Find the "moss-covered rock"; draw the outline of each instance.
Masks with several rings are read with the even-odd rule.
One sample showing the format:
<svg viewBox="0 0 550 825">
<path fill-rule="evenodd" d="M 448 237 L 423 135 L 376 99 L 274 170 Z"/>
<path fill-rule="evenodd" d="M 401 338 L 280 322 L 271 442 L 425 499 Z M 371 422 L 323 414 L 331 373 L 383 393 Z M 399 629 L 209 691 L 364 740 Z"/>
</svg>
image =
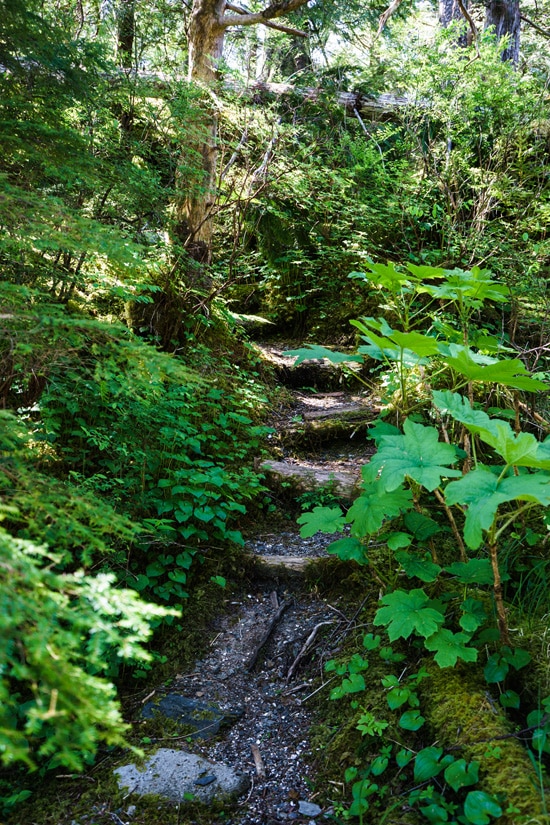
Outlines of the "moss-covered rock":
<svg viewBox="0 0 550 825">
<path fill-rule="evenodd" d="M 467 761 L 475 760 L 480 762 L 480 789 L 493 796 L 505 799 L 504 811 L 507 807 L 515 812 L 505 813 L 498 819 L 499 825 L 518 825 L 523 822 L 533 825 L 547 825 L 550 820 L 544 813 L 536 776 L 524 746 L 514 734 L 514 727 L 494 701 L 479 671 L 473 667 L 461 666 L 451 669 L 440 669 L 431 661 L 426 666 L 432 677 L 420 686 L 423 713 L 439 745 L 448 748 L 457 749 Z"/>
</svg>

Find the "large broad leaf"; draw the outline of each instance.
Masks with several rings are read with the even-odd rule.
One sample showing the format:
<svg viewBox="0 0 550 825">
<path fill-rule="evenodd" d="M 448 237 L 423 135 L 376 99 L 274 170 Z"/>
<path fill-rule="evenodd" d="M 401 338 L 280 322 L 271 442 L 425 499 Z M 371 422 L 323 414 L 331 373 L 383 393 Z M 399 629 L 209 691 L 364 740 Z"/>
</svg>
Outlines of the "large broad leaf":
<svg viewBox="0 0 550 825">
<path fill-rule="evenodd" d="M 489 270 L 483 270 L 478 267 L 474 267 L 469 271 L 458 269 L 446 270 L 444 274 L 445 280 L 441 285 L 433 285 L 429 284 L 424 287 L 424 291 L 435 297 L 462 303 L 474 308 L 479 308 L 487 300 L 503 302 L 509 299 L 509 288 L 494 281 Z"/>
<path fill-rule="evenodd" d="M 392 518 L 411 508 L 413 503 L 411 491 L 403 489 L 394 489 L 390 492 L 386 491 L 380 481 L 375 481 L 365 489 L 363 493 L 355 501 L 347 513 L 346 521 L 352 524 L 352 532 L 355 537 L 362 537 L 377 532 L 386 518 Z"/>
<path fill-rule="evenodd" d="M 309 346 L 297 349 L 283 352 L 283 356 L 296 357 L 296 365 L 308 360 L 319 360 L 325 358 L 335 364 L 350 362 L 357 362 L 361 363 L 363 359 L 360 355 L 344 353 L 331 350 L 319 345 L 307 345 Z"/>
<path fill-rule="evenodd" d="M 382 597 L 380 601 L 384 606 L 377 611 L 374 620 L 374 625 L 387 625 L 390 641 L 394 641 L 400 637 L 407 638 L 414 632 L 424 637 L 432 636 L 444 621 L 444 617 L 441 612 L 429 606 L 430 600 L 424 591 L 420 589 L 415 589 L 409 592 L 397 590 Z"/>
<path fill-rule="evenodd" d="M 476 784 L 478 780 L 479 768 L 480 763 L 476 761 L 468 763 L 462 758 L 452 762 L 445 770 L 444 775 L 446 781 L 456 793 L 463 787 Z"/>
<path fill-rule="evenodd" d="M 550 385 L 542 381 L 532 378 L 520 359 L 511 359 L 501 360 L 482 358 L 486 361 L 494 361 L 494 363 L 481 364 L 479 356 L 468 347 L 461 345 L 451 344 L 448 349 L 450 354 L 443 354 L 443 359 L 447 365 L 464 376 L 470 381 L 478 381 L 486 383 L 496 383 L 531 392 L 550 390 Z"/>
<path fill-rule="evenodd" d="M 502 479 L 486 468 L 480 466 L 458 481 L 450 483 L 445 490 L 446 503 L 467 505 L 464 533 L 465 542 L 471 549 L 477 549 L 483 541 L 483 532 L 489 530 L 493 522 L 500 504 L 509 501 L 530 501 L 547 507 L 550 503 L 550 475 L 544 472 L 514 476 Z"/>
<path fill-rule="evenodd" d="M 395 558 L 403 568 L 408 577 L 415 577 L 425 582 L 434 582 L 441 571 L 441 567 L 433 562 L 428 553 L 423 557 L 404 551 L 399 551 L 395 553 Z"/>
<path fill-rule="evenodd" d="M 390 435 L 382 437 L 376 459 L 382 467 L 381 481 L 387 491 L 395 490 L 408 476 L 431 492 L 440 485 L 442 477 L 461 477 L 461 472 L 448 467 L 456 461 L 456 452 L 453 446 L 439 441 L 438 431 L 432 427 L 427 427 L 407 419 L 404 425 L 404 434 L 395 436 Z"/>
<path fill-rule="evenodd" d="M 489 559 L 472 559 L 466 562 L 456 562 L 446 567 L 446 571 L 457 578 L 461 583 L 468 584 L 494 584 L 494 578 L 492 568 Z"/>
<path fill-rule="evenodd" d="M 429 746 L 419 751 L 415 759 L 414 768 L 414 779 L 415 783 L 421 783 L 425 782 L 439 774 L 444 767 L 444 762 L 440 761 L 443 754 L 443 749 L 433 746 Z"/>
<path fill-rule="evenodd" d="M 450 667 L 454 667 L 459 658 L 465 661 L 473 662 L 477 660 L 477 650 L 466 646 L 470 640 L 470 636 L 460 632 L 455 634 L 445 628 L 441 628 L 435 633 L 425 640 L 425 647 L 429 650 L 435 652 L 435 660 L 440 668 Z"/>
<path fill-rule="evenodd" d="M 328 545 L 326 549 L 326 553 L 337 555 L 341 560 L 346 561 L 353 560 L 360 564 L 368 564 L 367 548 L 357 539 L 352 537 L 346 537 L 337 540 Z"/>
<path fill-rule="evenodd" d="M 403 522 L 405 526 L 414 536 L 420 542 L 425 542 L 430 538 L 443 530 L 433 519 L 415 510 L 413 510 L 404 515 Z"/>
<path fill-rule="evenodd" d="M 467 796 L 464 805 L 464 812 L 468 822 L 472 825 L 488 825 L 490 822 L 490 817 L 498 817 L 502 815 L 502 809 L 498 803 L 491 797 L 483 791 L 470 791 Z"/>
<path fill-rule="evenodd" d="M 366 266 L 370 271 L 365 273 L 351 273 L 349 277 L 357 277 L 362 276 L 363 279 L 378 285 L 393 294 L 398 294 L 404 289 L 410 289 L 410 283 L 418 279 L 414 272 L 408 273 L 400 271 L 396 268 L 395 264 L 388 262 L 388 265 L 381 264 L 367 263 Z"/>
<path fill-rule="evenodd" d="M 474 410 L 469 403 L 468 399 L 456 393 L 435 391 L 433 395 L 435 405 L 441 410 L 450 414 L 453 418 L 466 426 L 471 433 L 476 434 L 486 443 L 493 447 L 502 457 L 508 465 L 531 467 L 550 470 L 550 454 L 549 445 L 539 443 L 533 435 L 528 433 L 515 434 L 508 422 L 500 419 L 491 419 L 487 414 L 480 410 Z"/>
<path fill-rule="evenodd" d="M 319 532 L 331 533 L 342 532 L 345 522 L 341 509 L 338 507 L 327 507 L 319 506 L 314 508 L 312 512 L 305 513 L 297 519 L 298 523 L 303 525 L 300 531 L 300 535 L 304 538 L 310 537 Z"/>
</svg>

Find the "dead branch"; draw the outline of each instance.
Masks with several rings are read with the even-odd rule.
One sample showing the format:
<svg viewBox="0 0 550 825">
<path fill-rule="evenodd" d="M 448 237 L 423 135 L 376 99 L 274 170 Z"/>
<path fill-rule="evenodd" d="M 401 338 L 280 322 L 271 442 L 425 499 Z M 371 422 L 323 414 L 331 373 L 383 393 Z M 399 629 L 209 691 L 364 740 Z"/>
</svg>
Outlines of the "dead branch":
<svg viewBox="0 0 550 825">
<path fill-rule="evenodd" d="M 254 666 L 262 649 L 270 637 L 276 625 L 282 616 L 284 612 L 289 606 L 291 602 L 283 602 L 272 618 L 262 637 L 249 657 L 244 666 L 245 671 L 250 671 Z"/>
<path fill-rule="evenodd" d="M 313 642 L 318 632 L 322 627 L 335 624 L 335 619 L 318 623 L 313 629 L 303 645 L 294 661 L 288 670 L 286 678 L 287 683 L 292 677 L 298 665 L 306 653 Z"/>
</svg>

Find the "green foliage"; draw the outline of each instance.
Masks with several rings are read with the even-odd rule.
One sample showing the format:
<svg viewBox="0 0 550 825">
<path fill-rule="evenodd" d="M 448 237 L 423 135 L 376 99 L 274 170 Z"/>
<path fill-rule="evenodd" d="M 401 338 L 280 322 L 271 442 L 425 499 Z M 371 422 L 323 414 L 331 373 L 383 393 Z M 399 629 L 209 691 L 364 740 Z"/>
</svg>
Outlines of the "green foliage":
<svg viewBox="0 0 550 825">
<path fill-rule="evenodd" d="M 151 657 L 143 645 L 151 634 L 150 620 L 168 615 L 166 609 L 139 601 L 135 591 L 116 588 L 114 574 L 87 575 L 81 570 L 60 575 L 51 569 L 60 560 L 44 547 L 11 536 L 4 529 L 0 533 L 0 563 L 4 576 L 0 595 L 1 653 L 3 666 L 0 690 L 2 711 L 1 720 L 0 755 L 5 766 L 21 761 L 32 767 L 37 759 L 47 759 L 49 767 L 61 766 L 80 771 L 93 757 L 100 742 L 123 745 L 127 727 L 123 724 L 114 686 L 102 677 L 109 669 L 113 655 L 120 661 L 146 661 Z"/>
</svg>

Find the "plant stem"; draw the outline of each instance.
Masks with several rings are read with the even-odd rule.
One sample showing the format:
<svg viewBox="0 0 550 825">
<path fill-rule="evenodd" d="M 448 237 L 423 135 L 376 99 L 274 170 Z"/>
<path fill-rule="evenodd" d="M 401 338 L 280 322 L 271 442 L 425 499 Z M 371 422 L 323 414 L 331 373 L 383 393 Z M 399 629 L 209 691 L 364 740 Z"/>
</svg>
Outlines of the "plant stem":
<svg viewBox="0 0 550 825">
<path fill-rule="evenodd" d="M 497 619 L 502 645 L 510 645 L 510 639 L 507 618 L 502 593 L 502 585 L 498 561 L 498 550 L 494 527 L 494 524 L 489 536 L 489 553 L 494 579 L 494 595 L 497 614 Z"/>
<path fill-rule="evenodd" d="M 440 502 L 444 509 L 450 524 L 460 552 L 460 557 L 461 561 L 466 563 L 468 560 L 464 543 L 462 537 L 458 528 L 452 512 L 445 501 L 443 494 L 439 489 L 435 489 L 434 492 L 437 499 Z"/>
</svg>

